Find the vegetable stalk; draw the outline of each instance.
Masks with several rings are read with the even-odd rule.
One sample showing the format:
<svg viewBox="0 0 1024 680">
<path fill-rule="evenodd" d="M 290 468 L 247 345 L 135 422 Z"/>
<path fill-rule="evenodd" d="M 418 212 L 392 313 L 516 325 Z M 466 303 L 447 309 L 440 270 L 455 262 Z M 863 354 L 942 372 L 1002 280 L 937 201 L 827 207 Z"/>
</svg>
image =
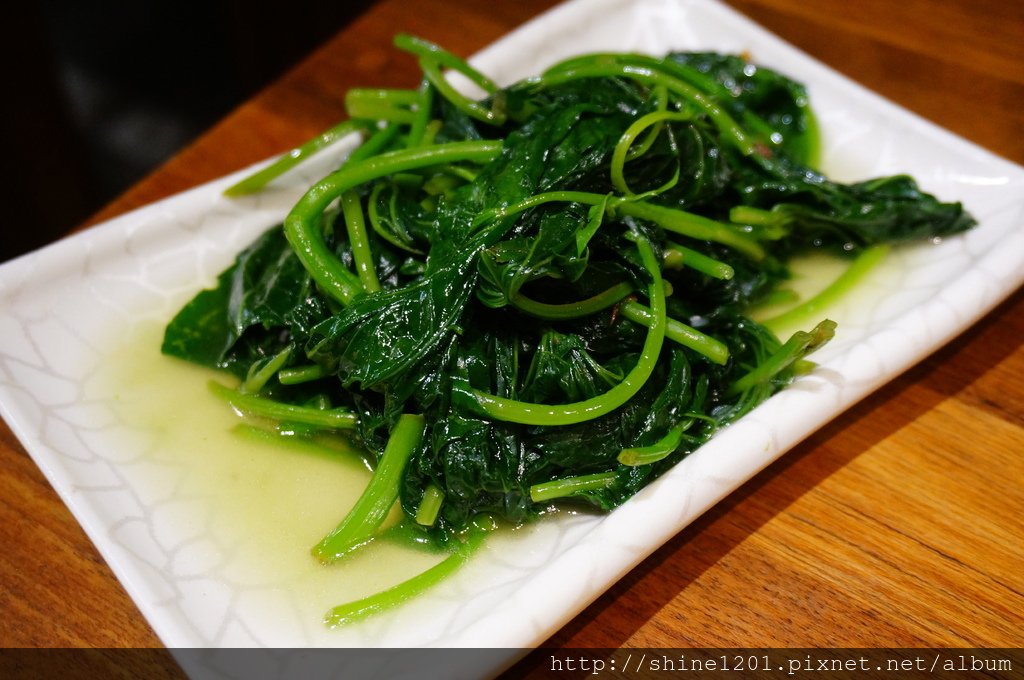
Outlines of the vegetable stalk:
<svg viewBox="0 0 1024 680">
<path fill-rule="evenodd" d="M 464 564 L 480 545 L 492 527 L 486 526 L 482 520 L 476 520 L 468 531 L 465 537 L 447 557 L 439 563 L 425 571 L 395 586 L 361 599 L 332 608 L 324 617 L 324 623 L 333 628 L 361 621 L 373 615 L 394 607 L 436 585 L 453 573 Z"/>
<path fill-rule="evenodd" d="M 239 392 L 231 389 L 215 381 L 209 381 L 209 388 L 213 394 L 223 399 L 243 413 L 275 420 L 296 422 L 331 429 L 351 429 L 357 426 L 358 415 L 344 409 L 321 409 L 299 406 Z"/>
<path fill-rule="evenodd" d="M 366 182 L 391 174 L 428 166 L 459 161 L 485 162 L 494 158 L 501 150 L 501 142 L 472 141 L 419 147 L 388 152 L 367 160 L 349 164 L 318 182 L 295 205 L 284 221 L 284 232 L 296 254 L 313 279 L 327 295 L 346 306 L 362 293 L 362 282 L 338 260 L 324 241 L 318 218 L 330 203 L 346 191 Z"/>
<path fill-rule="evenodd" d="M 255 193 L 263 189 L 267 184 L 328 146 L 348 136 L 358 132 L 365 132 L 370 126 L 365 120 L 347 120 L 341 122 L 281 156 L 275 161 L 266 167 L 246 177 L 224 191 L 225 195 L 235 197 Z"/>
<path fill-rule="evenodd" d="M 370 540 L 383 522 L 398 496 L 401 476 L 407 462 L 420 443 L 425 425 L 425 420 L 422 415 L 403 414 L 392 432 L 384 451 L 365 490 L 352 509 L 337 527 L 314 547 L 312 553 L 321 561 L 332 562 Z"/>
<path fill-rule="evenodd" d="M 666 329 L 666 303 L 659 263 L 649 242 L 643 236 L 636 236 L 634 240 L 642 262 L 652 280 L 648 290 L 652 319 L 638 362 L 620 383 L 604 394 L 575 403 L 563 405 L 549 405 L 523 402 L 496 396 L 470 388 L 470 393 L 483 413 L 496 420 L 514 422 L 531 425 L 567 425 L 588 421 L 606 414 L 621 406 L 640 390 L 652 373 L 660 355 Z"/>
</svg>

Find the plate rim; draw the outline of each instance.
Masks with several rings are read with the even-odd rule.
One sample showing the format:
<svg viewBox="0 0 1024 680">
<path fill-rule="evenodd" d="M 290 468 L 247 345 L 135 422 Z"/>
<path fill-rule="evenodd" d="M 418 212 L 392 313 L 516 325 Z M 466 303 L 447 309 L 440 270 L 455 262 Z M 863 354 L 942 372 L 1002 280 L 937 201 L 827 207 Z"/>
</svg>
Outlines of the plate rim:
<svg viewBox="0 0 1024 680">
<path fill-rule="evenodd" d="M 117 546 L 100 533 L 106 529 L 93 508 L 75 498 L 43 453 L 50 447 L 33 433 L 11 404 L 9 393 L 20 386 L 0 383 L 0 414 L 99 552 L 162 642 L 169 647 L 188 647 L 193 643 L 186 631 L 178 628 L 174 619 L 166 615 L 148 595 L 146 586 L 127 564 L 116 558 Z M 871 108 L 880 108 L 886 117 L 893 116 L 912 123 L 914 127 L 954 148 L 963 149 L 1007 171 L 1024 175 L 1024 167 L 945 129 L 854 81 L 767 30 L 737 10 L 716 0 L 682 0 L 682 4 L 700 4 L 717 9 L 746 24 L 747 30 L 776 42 L 776 48 L 790 51 L 801 61 L 817 69 L 823 78 L 870 101 Z M 188 203 L 199 197 L 218 195 L 223 188 L 272 159 L 268 160 L 130 211 L 0 265 L 0 275 L 22 268 L 55 267 L 63 260 L 71 259 L 78 246 L 94 243 L 116 233 L 123 225 L 141 222 L 179 203 Z M 860 395 L 861 399 L 882 384 L 887 383 L 967 329 L 1017 290 L 1024 281 L 1024 270 L 1019 270 L 1004 281 L 1001 290 L 984 305 L 974 309 L 969 321 L 958 324 L 924 351 L 911 356 L 896 369 L 888 372 Z M 604 5 L 639 7 L 641 3 L 632 3 L 628 0 L 569 0 L 530 20 L 475 55 L 473 62 L 485 62 L 500 51 L 506 43 L 532 31 L 554 18 L 560 19 Z M 605 591 L 602 587 L 592 593 L 593 597 L 572 611 L 566 611 L 563 620 L 549 630 L 557 629 Z M 624 574 L 660 546 L 660 541 L 626 566 L 620 565 L 619 571 Z M 541 640 L 518 638 L 500 645 L 520 648 Z M 851 401 L 831 415 L 838 416 L 855 402 Z M 785 447 L 773 458 L 764 462 L 767 466 L 789 449 Z M 811 433 L 823 426 L 823 421 L 812 428 Z M 546 568 L 554 571 L 557 561 Z M 754 470 L 740 484 L 758 471 Z M 959 277 L 946 286 L 955 285 Z"/>
</svg>

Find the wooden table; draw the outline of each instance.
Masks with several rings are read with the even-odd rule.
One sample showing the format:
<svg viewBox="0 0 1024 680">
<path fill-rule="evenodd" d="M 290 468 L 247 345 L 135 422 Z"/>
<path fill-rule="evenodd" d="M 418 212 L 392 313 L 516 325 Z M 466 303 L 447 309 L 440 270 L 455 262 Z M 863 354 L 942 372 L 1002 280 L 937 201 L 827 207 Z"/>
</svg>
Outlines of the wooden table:
<svg viewBox="0 0 1024 680">
<path fill-rule="evenodd" d="M 1024 642 L 1024 350 L 1024 296 L 1019 292 L 971 330 L 800 445 L 667 544 L 549 640 L 552 646 L 1021 646 Z M 861 0 L 733 0 L 732 5 L 840 71 L 930 119 L 1017 162 L 1024 162 L 1024 5 L 1003 0 Z M 129 190 L 91 221 L 95 223 L 216 177 L 289 147 L 338 119 L 344 91 L 354 85 L 414 86 L 413 63 L 389 47 L 393 33 L 408 30 L 468 55 L 552 4 L 547 0 L 421 0 L 417 3 L 382 1 L 282 79 L 240 107 L 167 164 Z M 159 641 L 11 432 L 2 425 L 0 441 L 0 646 L 158 646 Z M 529 659 L 521 670 L 540 673 Z"/>
</svg>

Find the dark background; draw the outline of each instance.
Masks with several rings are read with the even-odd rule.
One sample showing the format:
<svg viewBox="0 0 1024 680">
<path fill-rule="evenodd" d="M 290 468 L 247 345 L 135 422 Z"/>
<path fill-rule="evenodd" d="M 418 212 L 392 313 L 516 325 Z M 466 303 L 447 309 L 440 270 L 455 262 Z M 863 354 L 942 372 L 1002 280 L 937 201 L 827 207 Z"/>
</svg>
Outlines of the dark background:
<svg viewBox="0 0 1024 680">
<path fill-rule="evenodd" d="M 5 100 L 0 118 L 4 221 L 0 229 L 0 262 L 49 243 L 76 226 L 235 107 L 309 53 L 372 4 L 373 0 L 333 1 L 289 0 L 288 4 L 243 2 L 239 0 L 109 0 L 105 1 L 34 0 L 0 20 L 0 55 L 5 73 Z"/>
</svg>

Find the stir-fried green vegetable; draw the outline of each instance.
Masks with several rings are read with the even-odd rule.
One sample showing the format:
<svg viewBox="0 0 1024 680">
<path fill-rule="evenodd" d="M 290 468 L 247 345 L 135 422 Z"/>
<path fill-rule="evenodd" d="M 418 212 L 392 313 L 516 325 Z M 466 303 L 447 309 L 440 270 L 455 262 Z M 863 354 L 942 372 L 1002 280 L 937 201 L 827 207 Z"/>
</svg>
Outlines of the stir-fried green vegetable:
<svg viewBox="0 0 1024 680">
<path fill-rule="evenodd" d="M 331 562 L 375 539 L 396 498 L 406 513 L 401 532 L 448 549 L 452 557 L 403 586 L 331 612 L 330 622 L 350 621 L 419 591 L 461 563 L 493 518 L 522 523 L 563 499 L 608 510 L 620 504 L 808 367 L 804 357 L 832 337 L 836 324 L 826 320 L 784 342 L 745 314 L 787 278 L 790 257 L 817 248 L 855 259 L 852 273 L 799 313 L 812 313 L 884 256 L 890 243 L 962 232 L 974 223 L 959 204 L 941 203 L 903 175 L 843 186 L 814 170 L 818 131 L 802 85 L 738 57 L 700 53 L 654 57 L 626 54 L 577 56 L 503 90 L 461 60 L 432 44 L 402 35 L 395 43 L 419 59 L 425 78 L 417 90 L 355 90 L 346 98 L 351 118 L 227 191 L 234 196 L 253 192 L 339 135 L 362 134 L 365 140 L 340 167 L 310 188 L 283 222 L 245 249 L 212 289 L 198 294 L 168 325 L 162 351 L 237 375 L 241 388 L 213 387 L 231 406 L 294 435 L 344 431 L 366 449 L 377 468 L 361 500 L 312 551 Z M 488 94 L 479 102 L 451 88 L 442 70 L 459 70 Z"/>
</svg>

